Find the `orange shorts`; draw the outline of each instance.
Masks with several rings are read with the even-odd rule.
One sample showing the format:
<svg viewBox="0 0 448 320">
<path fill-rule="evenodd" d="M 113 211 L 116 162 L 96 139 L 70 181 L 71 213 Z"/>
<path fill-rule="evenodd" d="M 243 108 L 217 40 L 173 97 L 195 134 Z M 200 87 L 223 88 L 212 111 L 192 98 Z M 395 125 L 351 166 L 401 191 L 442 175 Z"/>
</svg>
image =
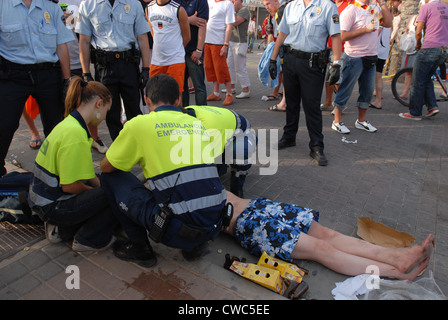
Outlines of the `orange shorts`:
<svg viewBox="0 0 448 320">
<path fill-rule="evenodd" d="M 227 63 L 227 56 L 220 56 L 222 45 L 205 44 L 204 49 L 204 67 L 207 81 L 212 82 L 217 82 L 223 84 L 227 82 L 231 82 L 231 79 Z"/>
<path fill-rule="evenodd" d="M 28 115 L 29 115 L 31 119 L 36 119 L 37 115 L 39 115 L 40 111 L 39 112 L 39 107 L 35 99 L 31 96 L 29 96 L 25 104 L 26 111 Z"/>
<path fill-rule="evenodd" d="M 170 76 L 175 79 L 179 86 L 179 89 L 180 93 L 183 92 L 184 83 L 185 67 L 185 63 L 179 63 L 171 65 L 165 66 L 150 65 L 150 70 L 149 75 L 150 77 L 154 76 L 158 74 L 166 74 Z"/>
</svg>

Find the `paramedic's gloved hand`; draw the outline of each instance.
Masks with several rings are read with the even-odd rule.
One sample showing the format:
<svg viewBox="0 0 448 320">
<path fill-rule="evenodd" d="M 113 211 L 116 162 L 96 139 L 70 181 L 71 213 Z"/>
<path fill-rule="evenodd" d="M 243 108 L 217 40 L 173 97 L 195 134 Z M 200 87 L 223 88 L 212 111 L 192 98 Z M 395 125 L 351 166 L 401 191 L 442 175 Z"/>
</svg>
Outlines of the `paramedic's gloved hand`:
<svg viewBox="0 0 448 320">
<path fill-rule="evenodd" d="M 276 79 L 277 75 L 277 64 L 276 60 L 270 59 L 269 69 L 269 73 L 272 80 Z"/>
<path fill-rule="evenodd" d="M 94 80 L 92 76 L 91 73 L 82 73 L 82 77 L 85 82 L 95 81 Z"/>
<path fill-rule="evenodd" d="M 140 76 L 139 81 L 140 85 L 140 89 L 144 89 L 149 79 L 149 67 L 143 67 Z"/>
<path fill-rule="evenodd" d="M 327 81 L 328 81 L 330 86 L 336 84 L 340 77 L 340 70 L 341 66 L 338 64 L 332 64 L 330 67 L 327 77 Z"/>
</svg>

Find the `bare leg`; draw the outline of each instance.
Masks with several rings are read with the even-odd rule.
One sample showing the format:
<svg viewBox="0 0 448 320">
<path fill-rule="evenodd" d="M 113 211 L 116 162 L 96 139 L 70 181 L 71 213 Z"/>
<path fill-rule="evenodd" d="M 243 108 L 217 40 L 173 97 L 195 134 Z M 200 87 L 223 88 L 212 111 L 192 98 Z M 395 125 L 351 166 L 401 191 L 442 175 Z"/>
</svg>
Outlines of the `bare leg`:
<svg viewBox="0 0 448 320">
<path fill-rule="evenodd" d="M 332 97 L 334 89 L 334 88 L 333 84 L 331 87 L 329 84 L 329 82 L 325 82 L 325 88 L 326 98 L 324 103 L 323 104 L 325 107 L 329 109 L 332 108 Z"/>
<path fill-rule="evenodd" d="M 219 93 L 219 83 L 216 81 L 214 81 L 213 84 L 213 89 L 215 93 Z"/>
<path fill-rule="evenodd" d="M 409 91 L 410 91 L 410 87 L 412 83 L 412 74 L 411 72 L 407 72 L 405 76 L 405 86 L 403 92 L 400 96 L 403 99 L 408 99 Z"/>
<path fill-rule="evenodd" d="M 380 277 L 386 277 L 412 281 L 425 269 L 429 262 L 429 257 L 416 267 L 409 273 L 404 273 L 400 271 L 395 267 L 378 261 L 358 256 L 344 252 L 336 248 L 328 241 L 316 238 L 307 234 L 302 233 L 291 255 L 292 259 L 301 259 L 312 260 L 317 262 L 336 272 L 350 276 L 354 276 L 362 274 L 368 274 L 368 267 L 373 266 L 378 267 Z"/>
<path fill-rule="evenodd" d="M 338 123 L 342 121 L 341 120 L 342 111 L 336 108 L 334 110 L 334 123 Z"/>
<path fill-rule="evenodd" d="M 225 82 L 225 86 L 227 94 L 232 95 L 232 89 L 236 88 L 235 87 L 235 85 L 232 85 L 231 82 Z M 219 83 L 218 86 L 218 91 L 216 92 L 219 92 Z"/>
<path fill-rule="evenodd" d="M 344 235 L 338 232 L 323 226 L 318 223 L 313 223 L 310 228 L 309 235 L 328 242 L 337 249 L 353 255 L 366 258 L 384 263 L 395 267 L 401 272 L 405 273 L 423 261 L 431 255 L 432 250 L 434 243 L 434 237 L 430 234 L 425 241 L 420 244 L 407 248 L 388 248 L 372 244 L 364 240 Z"/>
<path fill-rule="evenodd" d="M 361 123 L 362 122 L 366 120 L 366 115 L 367 111 L 366 109 L 358 108 L 358 119 Z"/>
<path fill-rule="evenodd" d="M 375 88 L 376 94 L 376 99 L 372 103 L 376 108 L 381 109 L 382 107 L 382 98 L 383 86 L 382 73 L 378 72 L 376 74 Z"/>
<path fill-rule="evenodd" d="M 40 135 L 38 130 L 36 126 L 35 125 L 34 120 L 30 117 L 26 111 L 25 107 L 22 113 L 22 116 L 28 127 L 30 131 L 31 139 L 32 140 L 40 139 Z"/>
<path fill-rule="evenodd" d="M 274 88 L 273 93 L 272 91 L 271 96 L 278 97 L 279 95 L 279 90 L 281 86 L 280 83 L 278 86 Z"/>
<path fill-rule="evenodd" d="M 285 93 L 284 93 L 281 101 L 277 105 L 280 110 L 285 110 L 286 108 L 286 102 Z"/>
</svg>

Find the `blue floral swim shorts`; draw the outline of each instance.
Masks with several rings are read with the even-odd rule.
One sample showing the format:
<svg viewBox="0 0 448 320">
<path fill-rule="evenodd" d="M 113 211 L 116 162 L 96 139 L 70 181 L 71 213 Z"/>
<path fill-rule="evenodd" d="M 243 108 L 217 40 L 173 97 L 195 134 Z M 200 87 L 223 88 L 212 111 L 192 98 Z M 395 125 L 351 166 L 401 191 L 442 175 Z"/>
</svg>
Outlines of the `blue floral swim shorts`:
<svg viewBox="0 0 448 320">
<path fill-rule="evenodd" d="M 302 207 L 292 204 L 273 201 L 265 198 L 256 198 L 251 201 L 248 206 L 240 215 L 237 219 L 234 227 L 233 234 L 242 247 L 247 248 L 252 255 L 260 256 L 264 251 L 270 255 L 286 261 L 291 261 L 291 254 L 302 232 L 307 233 L 313 221 L 318 222 L 319 216 L 319 212 L 312 209 Z"/>
</svg>

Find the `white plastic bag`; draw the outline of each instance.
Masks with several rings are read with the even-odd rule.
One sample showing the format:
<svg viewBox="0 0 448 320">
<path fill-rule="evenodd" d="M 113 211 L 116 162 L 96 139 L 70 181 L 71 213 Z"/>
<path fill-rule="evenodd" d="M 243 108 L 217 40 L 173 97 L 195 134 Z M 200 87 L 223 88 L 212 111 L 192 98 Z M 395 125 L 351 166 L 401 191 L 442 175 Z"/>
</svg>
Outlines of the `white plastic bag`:
<svg viewBox="0 0 448 320">
<path fill-rule="evenodd" d="M 429 272 L 429 277 L 420 279 L 416 281 L 412 282 L 405 280 L 387 280 L 381 279 L 379 285 L 379 289 L 374 289 L 367 292 L 364 297 L 364 300 L 447 300 L 447 298 L 436 283 L 434 279 L 432 271 Z"/>
<path fill-rule="evenodd" d="M 405 52 L 409 55 L 415 53 L 416 42 L 415 33 L 411 31 L 408 32 L 410 33 L 403 33 L 403 34 L 400 39 L 400 49 Z"/>
</svg>

